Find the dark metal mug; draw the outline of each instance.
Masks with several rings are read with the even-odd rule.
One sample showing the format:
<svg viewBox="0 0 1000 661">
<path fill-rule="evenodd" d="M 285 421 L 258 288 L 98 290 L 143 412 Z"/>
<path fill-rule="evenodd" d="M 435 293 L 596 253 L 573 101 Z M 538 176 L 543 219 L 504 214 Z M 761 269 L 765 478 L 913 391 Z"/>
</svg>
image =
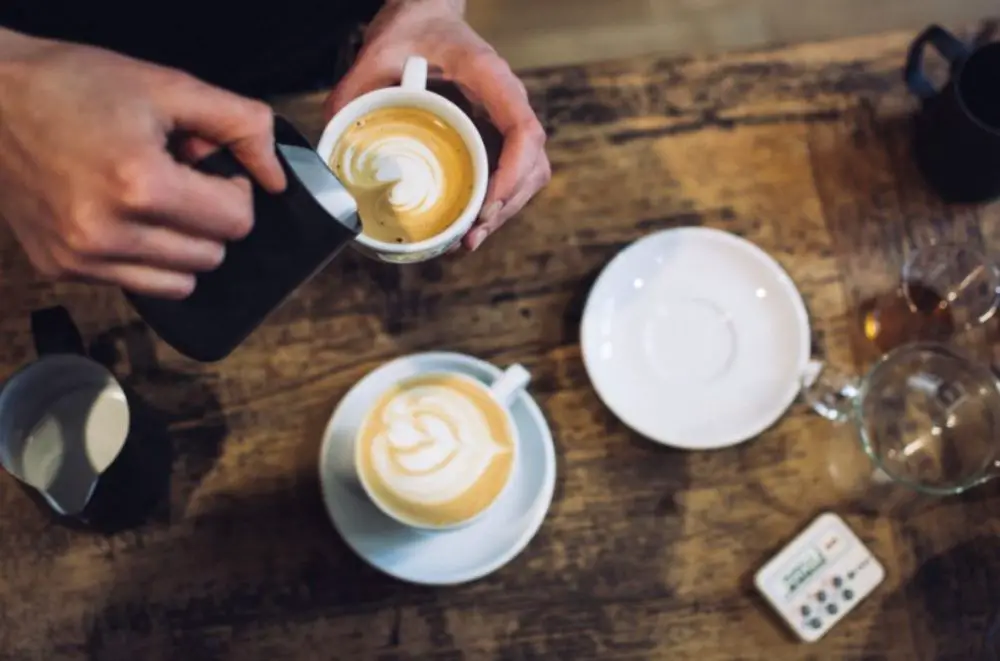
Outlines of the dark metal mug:
<svg viewBox="0 0 1000 661">
<path fill-rule="evenodd" d="M 1000 71 L 1000 42 L 972 48 L 942 28 L 933 24 L 919 35 L 910 48 L 905 70 L 905 78 L 908 89 L 922 101 L 922 108 L 916 119 L 914 139 L 915 156 L 919 168 L 930 185 L 948 202 L 969 203 L 988 201 L 1000 196 L 1000 87 L 996 84 Z M 924 54 L 928 46 L 932 47 L 949 63 L 950 75 L 948 82 L 938 90 L 926 75 L 924 68 Z"/>
</svg>

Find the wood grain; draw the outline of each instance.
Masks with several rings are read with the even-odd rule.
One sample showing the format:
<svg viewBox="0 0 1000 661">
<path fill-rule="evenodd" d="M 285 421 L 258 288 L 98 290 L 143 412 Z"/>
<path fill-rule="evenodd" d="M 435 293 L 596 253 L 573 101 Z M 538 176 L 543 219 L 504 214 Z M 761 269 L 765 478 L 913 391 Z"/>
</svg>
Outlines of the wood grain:
<svg viewBox="0 0 1000 661">
<path fill-rule="evenodd" d="M 991 0 L 817 0 L 585 0 L 547 0 L 542 4 L 531 0 L 467 0 L 469 22 L 517 68 L 568 65 L 654 53 L 665 55 L 707 54 L 880 33 L 891 30 L 918 30 L 932 22 L 970 23 L 992 15 L 997 10 Z"/>
<path fill-rule="evenodd" d="M 39 282 L 9 235 L 0 238 L 0 363 L 7 374 L 33 357 L 26 319 L 32 309 L 59 302 L 70 308 L 97 354 L 171 421 L 173 461 L 169 495 L 146 526 L 107 537 L 55 525 L 8 475 L 0 478 L 0 658 L 21 660 L 200 659 L 444 659 L 645 660 L 970 659 L 978 648 L 1000 586 L 1000 521 L 993 487 L 896 517 L 869 515 L 841 498 L 828 473 L 830 450 L 852 445 L 852 437 L 796 405 L 775 427 L 744 446 L 711 453 L 685 453 L 655 446 L 631 433 L 606 410 L 589 385 L 580 357 L 578 325 L 589 285 L 617 250 L 652 231 L 687 225 L 715 227 L 748 237 L 777 258 L 799 286 L 810 310 L 818 352 L 843 369 L 861 369 L 874 355 L 857 328 L 856 309 L 866 298 L 892 289 L 906 251 L 944 234 L 978 242 L 996 254 L 1000 207 L 946 208 L 927 192 L 910 162 L 908 138 L 909 101 L 899 72 L 910 33 L 706 59 L 635 59 L 527 73 L 524 80 L 549 134 L 554 176 L 549 188 L 478 253 L 396 268 L 345 255 L 301 290 L 229 359 L 213 366 L 191 363 L 149 337 L 117 291 Z M 524 553 L 500 572 L 468 586 L 436 590 L 405 585 L 377 574 L 352 555 L 333 531 L 320 502 L 315 465 L 321 431 L 336 402 L 359 377 L 394 356 L 429 349 L 459 350 L 502 364 L 521 361 L 536 375 L 532 390 L 549 418 L 559 451 L 559 484 L 549 519 Z M 752 574 L 783 542 L 825 508 L 843 513 L 889 569 L 887 584 L 814 647 L 795 644 L 751 588 Z M 313 136 L 320 130 L 317 97 L 281 103 Z"/>
</svg>

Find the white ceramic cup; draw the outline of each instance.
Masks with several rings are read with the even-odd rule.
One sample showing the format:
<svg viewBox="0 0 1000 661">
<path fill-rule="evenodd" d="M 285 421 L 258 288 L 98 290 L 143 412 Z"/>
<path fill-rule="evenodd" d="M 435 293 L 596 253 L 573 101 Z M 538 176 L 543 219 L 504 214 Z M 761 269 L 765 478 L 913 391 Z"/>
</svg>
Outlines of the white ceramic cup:
<svg viewBox="0 0 1000 661">
<path fill-rule="evenodd" d="M 354 469 L 357 479 L 368 498 L 382 513 L 401 524 L 413 528 L 431 531 L 439 531 L 452 530 L 465 527 L 484 517 L 503 496 L 511 483 L 516 463 L 516 455 L 519 451 L 520 441 L 518 429 L 510 413 L 509 408 L 516 398 L 527 386 L 530 381 L 530 375 L 524 367 L 518 364 L 514 364 L 506 369 L 500 377 L 489 386 L 467 375 L 457 372 L 425 372 L 407 377 L 405 381 L 427 376 L 440 375 L 460 380 L 477 389 L 494 400 L 505 413 L 505 421 L 507 430 L 515 455 L 511 470 L 502 489 L 488 506 L 470 518 L 457 523 L 437 526 L 414 522 L 403 517 L 384 504 L 370 487 L 359 467 L 361 455 L 360 446 L 355 437 L 354 458 Z M 385 382 L 377 392 L 376 399 L 400 381 L 396 380 Z M 366 428 L 369 413 L 364 414 L 364 421 L 358 429 L 358 436 Z M 378 378 L 379 372 L 377 371 L 365 378 Z M 375 405 L 372 400 L 369 405 Z"/>
<path fill-rule="evenodd" d="M 459 216 L 442 233 L 422 241 L 402 244 L 378 241 L 362 233 L 353 244 L 364 254 L 387 262 L 404 263 L 427 261 L 442 254 L 459 242 L 468 231 L 480 213 L 485 198 L 488 182 L 488 163 L 486 151 L 482 138 L 472 121 L 457 105 L 437 94 L 427 90 L 428 63 L 423 57 L 409 57 L 405 65 L 400 86 L 381 89 L 362 95 L 345 106 L 326 126 L 317 148 L 319 155 L 328 162 L 342 134 L 361 117 L 376 110 L 391 107 L 420 108 L 431 112 L 458 131 L 470 153 L 475 171 L 473 189 L 468 203 Z"/>
</svg>

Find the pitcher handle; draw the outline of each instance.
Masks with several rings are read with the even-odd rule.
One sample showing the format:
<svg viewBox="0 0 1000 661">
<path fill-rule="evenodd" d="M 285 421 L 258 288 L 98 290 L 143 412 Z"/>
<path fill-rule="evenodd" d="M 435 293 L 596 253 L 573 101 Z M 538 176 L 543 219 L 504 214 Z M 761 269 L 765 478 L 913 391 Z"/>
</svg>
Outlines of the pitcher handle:
<svg viewBox="0 0 1000 661">
<path fill-rule="evenodd" d="M 241 177 L 245 177 L 253 181 L 253 177 L 249 172 L 228 148 L 221 148 L 194 164 L 194 169 L 209 175 L 226 178 Z"/>
<path fill-rule="evenodd" d="M 69 354 L 86 355 L 86 349 L 80 332 L 66 308 L 62 306 L 55 306 L 33 311 L 31 315 L 31 331 L 36 351 L 39 356 L 54 354 Z"/>
<path fill-rule="evenodd" d="M 952 71 L 969 56 L 969 50 L 962 42 L 949 32 L 937 25 L 932 25 L 919 35 L 910 46 L 904 71 L 905 81 L 910 91 L 925 102 L 939 93 L 924 73 L 923 66 L 924 51 L 928 44 L 934 47 L 949 64 Z"/>
<path fill-rule="evenodd" d="M 802 399 L 819 415 L 829 420 L 840 423 L 849 419 L 860 391 L 858 379 L 837 371 L 821 361 L 811 360 L 807 365 L 802 378 L 801 387 Z"/>
</svg>

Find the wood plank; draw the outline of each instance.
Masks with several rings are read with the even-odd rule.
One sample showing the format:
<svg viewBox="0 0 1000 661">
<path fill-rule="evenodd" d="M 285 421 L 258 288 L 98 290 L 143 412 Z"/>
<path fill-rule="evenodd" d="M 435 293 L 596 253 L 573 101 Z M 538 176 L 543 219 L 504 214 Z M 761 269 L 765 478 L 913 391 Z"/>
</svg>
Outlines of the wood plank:
<svg viewBox="0 0 1000 661">
<path fill-rule="evenodd" d="M 542 4 L 528 0 L 468 0 L 468 19 L 517 69 L 575 64 L 654 53 L 663 54 L 717 53 L 829 39 L 839 39 L 902 29 L 916 30 L 932 22 L 963 23 L 983 19 L 996 10 L 991 0 L 878 0 L 692 0 L 550 0 Z"/>
</svg>

